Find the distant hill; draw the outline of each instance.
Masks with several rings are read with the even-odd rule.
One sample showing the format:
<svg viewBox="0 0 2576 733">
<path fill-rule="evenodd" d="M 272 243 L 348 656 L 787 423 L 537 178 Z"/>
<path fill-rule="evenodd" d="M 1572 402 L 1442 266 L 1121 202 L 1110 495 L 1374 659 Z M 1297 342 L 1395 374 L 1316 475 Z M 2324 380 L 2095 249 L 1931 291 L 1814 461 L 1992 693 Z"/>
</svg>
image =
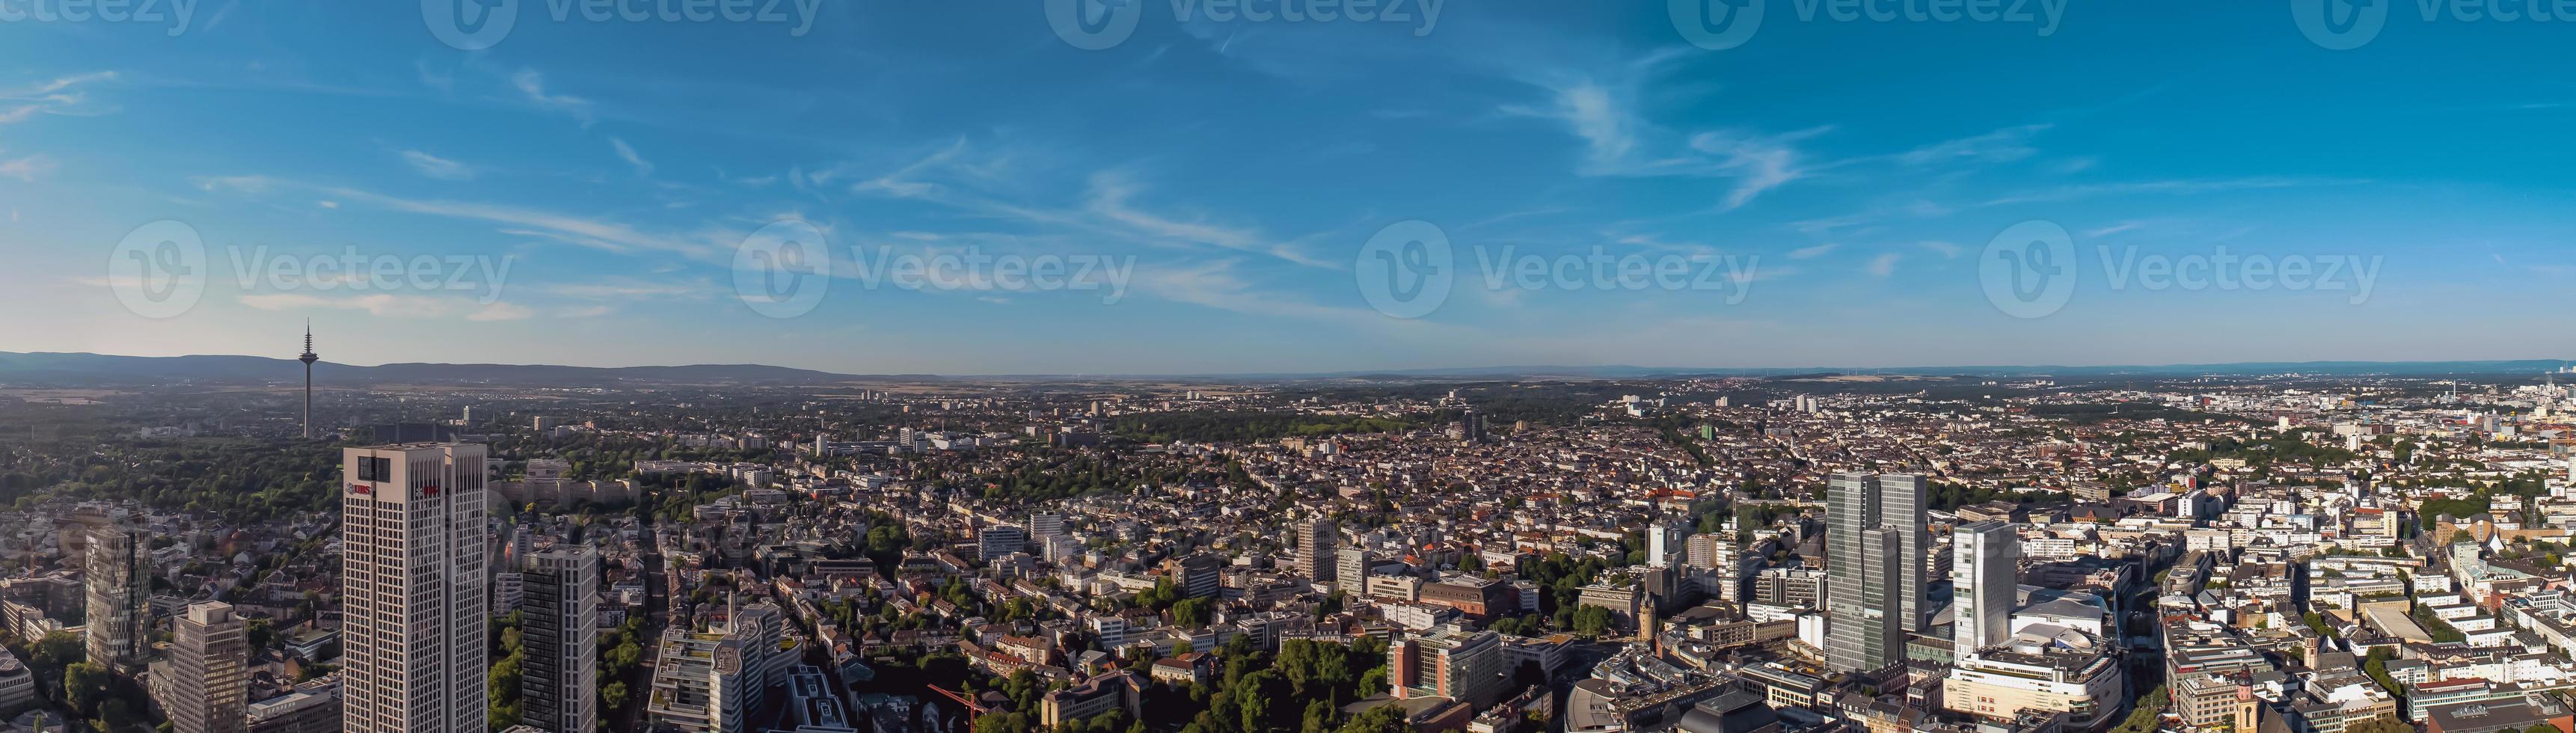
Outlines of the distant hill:
<svg viewBox="0 0 2576 733">
<path fill-rule="evenodd" d="M 873 381 L 939 379 L 931 375 L 849 375 L 766 365 L 712 365 L 601 367 L 538 365 L 402 363 L 376 366 L 355 366 L 322 361 L 313 366 L 315 383 L 330 386 L 363 386 L 409 384 L 484 384 L 514 386 L 592 386 L 658 384 L 826 384 Z M 75 353 L 0 353 L 0 383 L 45 386 L 106 386 L 144 384 L 301 384 L 303 365 L 292 359 L 213 355 L 166 357 L 141 357 Z"/>
<path fill-rule="evenodd" d="M 1688 377 L 1812 377 L 1840 374 L 2030 378 L 2242 376 L 2290 373 L 2317 375 L 2467 376 L 2537 375 L 2566 365 L 2559 360 L 2372 362 L 2287 362 L 2138 366 L 1968 366 L 1853 369 L 1822 367 L 1756 369 L 1611 365 L 1581 366 L 1514 366 L 1305 373 L 1158 375 L 1084 375 L 1083 380 L 1134 378 L 1403 381 L 1447 381 L 1501 379 L 1628 379 Z M 862 375 L 750 364 L 610 367 L 537 365 L 405 363 L 355 367 L 326 361 L 315 364 L 315 383 L 330 386 L 481 384 L 498 386 L 735 385 L 816 385 L 948 380 L 957 378 L 924 374 Z M 0 353 L 0 384 L 24 386 L 121 386 L 163 384 L 252 385 L 301 383 L 302 365 L 291 359 L 222 355 L 145 357 L 74 353 Z M 989 378 L 1031 380 L 1076 379 L 1071 375 L 1015 375 Z"/>
</svg>

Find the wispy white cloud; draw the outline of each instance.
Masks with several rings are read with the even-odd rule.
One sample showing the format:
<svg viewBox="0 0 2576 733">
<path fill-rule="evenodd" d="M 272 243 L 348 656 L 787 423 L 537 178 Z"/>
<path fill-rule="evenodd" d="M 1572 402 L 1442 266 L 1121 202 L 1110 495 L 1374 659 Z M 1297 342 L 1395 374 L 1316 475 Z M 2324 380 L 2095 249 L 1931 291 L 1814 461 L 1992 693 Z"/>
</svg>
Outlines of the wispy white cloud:
<svg viewBox="0 0 2576 733">
<path fill-rule="evenodd" d="M 2129 220 L 2110 225 L 2083 231 L 2080 235 L 2085 238 L 2098 238 L 2139 229 L 2147 225 L 2145 221 Z"/>
<path fill-rule="evenodd" d="M 653 164 L 641 157 L 634 148 L 621 138 L 611 136 L 609 140 L 614 151 L 619 157 L 633 167 L 639 177 L 650 177 L 654 170 Z"/>
<path fill-rule="evenodd" d="M 1087 211 L 1152 236 L 1210 245 L 1232 250 L 1265 254 L 1295 263 L 1318 267 L 1339 268 L 1342 264 L 1311 258 L 1287 243 L 1269 241 L 1254 231 L 1206 223 L 1202 221 L 1183 221 L 1152 214 L 1131 206 L 1129 201 L 1139 188 L 1122 174 L 1104 173 L 1093 176 Z"/>
<path fill-rule="evenodd" d="M 255 195 L 265 192 L 278 182 L 274 179 L 258 175 L 231 175 L 229 176 L 201 176 L 190 178 L 191 184 L 204 191 L 225 191 Z"/>
<path fill-rule="evenodd" d="M 20 123 L 41 114 L 76 115 L 102 114 L 108 111 L 91 103 L 79 87 L 118 79 L 118 73 L 110 71 L 101 71 L 60 77 L 19 88 L 0 89 L 0 125 Z"/>
<path fill-rule="evenodd" d="M 403 161 L 421 175 L 438 180 L 451 181 L 470 181 L 479 174 L 473 166 L 418 150 L 403 150 L 398 152 Z"/>
<path fill-rule="evenodd" d="M 362 311 L 371 316 L 383 318 L 434 319 L 458 318 L 478 322 L 521 320 L 534 315 L 531 309 L 504 301 L 483 304 L 468 296 L 453 297 L 380 293 L 352 295 L 322 295 L 310 293 L 261 293 L 238 296 L 239 303 L 254 309 L 272 311 L 305 310 L 343 310 Z"/>
<path fill-rule="evenodd" d="M 507 321 L 528 319 L 534 315 L 534 311 L 526 307 L 502 301 L 497 301 L 466 314 L 466 320 L 478 322 Z"/>
<path fill-rule="evenodd" d="M 1874 277 L 1885 278 L 1894 274 L 1897 266 L 1904 256 L 1899 253 L 1883 253 L 1872 258 L 1867 265 L 1867 272 Z"/>
<path fill-rule="evenodd" d="M 1824 243 L 1816 245 L 1795 249 L 1787 253 L 1788 258 L 1795 260 L 1801 260 L 1814 258 L 1830 253 L 1839 247 L 1839 243 Z"/>
<path fill-rule="evenodd" d="M 584 98 L 565 94 L 549 92 L 543 74 L 533 69 L 523 69 L 511 77 L 511 84 L 528 102 L 540 108 L 562 113 L 573 118 L 586 127 L 592 122 L 593 102 Z"/>
<path fill-rule="evenodd" d="M 1731 179 L 1735 185 L 1721 198 L 1721 209 L 1737 209 L 1764 193 L 1808 174 L 1798 142 L 1831 130 L 1825 126 L 1781 134 L 1767 134 L 1732 128 L 1683 133 L 1648 119 L 1636 108 L 1645 86 L 1674 55 L 1657 54 L 1609 72 L 1611 78 L 1551 76 L 1528 80 L 1549 94 L 1543 105 L 1504 105 L 1504 114 L 1554 120 L 1585 144 L 1578 171 L 1581 175 L 1634 177 L 1675 176 Z"/>
<path fill-rule="evenodd" d="M 2364 179 L 2312 179 L 2277 177 L 2251 177 L 2232 179 L 2182 179 L 2071 185 L 2012 193 L 1984 202 L 1985 206 L 2057 202 L 2105 196 L 2146 194 L 2186 195 L 2294 187 L 2351 185 L 2369 183 Z"/>
<path fill-rule="evenodd" d="M 1763 192 L 1798 179 L 1807 173 L 1800 168 L 1801 156 L 1793 143 L 1830 130 L 1822 127 L 1780 135 L 1759 135 L 1731 132 L 1709 132 L 1693 137 L 1691 148 L 1716 156 L 1711 164 L 1715 170 L 1730 174 L 1738 184 L 1724 199 L 1724 209 L 1741 207 Z"/>
<path fill-rule="evenodd" d="M 2039 151 L 2028 143 L 2031 137 L 2052 127 L 2048 124 L 2031 124 L 2000 129 L 1980 135 L 1946 141 L 1918 148 L 1898 155 L 1897 159 L 1908 166 L 1927 166 L 1954 163 L 2000 163 L 2022 160 L 2034 155 Z"/>
<path fill-rule="evenodd" d="M 27 182 L 34 182 L 38 177 L 50 174 L 57 169 L 58 165 L 53 159 L 41 154 L 0 160 L 0 177 L 14 178 Z"/>
</svg>

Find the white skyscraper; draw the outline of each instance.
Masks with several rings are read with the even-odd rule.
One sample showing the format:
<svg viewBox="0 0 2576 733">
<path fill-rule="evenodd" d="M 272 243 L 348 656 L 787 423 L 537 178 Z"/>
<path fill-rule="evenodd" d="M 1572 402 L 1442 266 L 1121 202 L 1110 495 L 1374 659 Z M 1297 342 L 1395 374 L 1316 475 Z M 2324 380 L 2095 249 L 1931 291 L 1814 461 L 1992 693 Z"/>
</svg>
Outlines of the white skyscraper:
<svg viewBox="0 0 2576 733">
<path fill-rule="evenodd" d="M 1648 566 L 1655 568 L 1664 568 L 1673 565 L 1675 558 L 1685 553 L 1685 545 L 1691 531 L 1691 527 L 1676 520 L 1658 519 L 1648 532 Z"/>
<path fill-rule="evenodd" d="M 2012 524 L 1998 520 L 1987 520 L 1959 526 L 1953 531 L 1953 580 L 1955 604 L 1954 649 L 1956 657 L 1967 657 L 1982 649 L 2003 644 L 2010 638 L 2010 617 L 2017 598 L 2019 538 Z"/>
<path fill-rule="evenodd" d="M 345 586 L 343 728 L 350 733 L 482 733 L 486 730 L 487 584 L 485 449 L 481 444 L 421 444 L 344 449 L 342 484 Z"/>
</svg>

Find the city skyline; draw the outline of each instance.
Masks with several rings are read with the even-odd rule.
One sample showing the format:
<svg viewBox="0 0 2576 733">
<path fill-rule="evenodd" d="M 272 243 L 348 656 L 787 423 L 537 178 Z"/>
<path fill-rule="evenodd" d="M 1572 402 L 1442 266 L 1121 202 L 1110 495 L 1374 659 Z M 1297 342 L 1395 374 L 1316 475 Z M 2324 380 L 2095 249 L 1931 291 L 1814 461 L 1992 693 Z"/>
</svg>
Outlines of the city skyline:
<svg viewBox="0 0 2576 733">
<path fill-rule="evenodd" d="M 1066 43 L 1038 10 L 902 4 L 822 8 L 810 24 L 547 21 L 538 7 L 493 47 L 463 52 L 404 8 L 229 8 L 195 17 L 180 35 L 142 24 L 26 24 L 1 91 L 0 191 L 11 196 L 12 298 L 65 304 L 53 317 L 0 323 L 0 342 L 22 350 L 148 354 L 249 353 L 309 315 L 342 354 L 371 353 L 382 363 L 441 360 L 596 365 L 671 363 L 658 332 L 688 337 L 723 359 L 849 373 L 1236 373 L 1615 363 L 1759 367 L 2014 363 L 2127 364 L 2545 357 L 2564 350 L 2549 310 L 2576 272 L 2562 245 L 2569 192 L 2545 173 L 2564 165 L 2565 93 L 2544 85 L 2455 78 L 2415 58 L 2554 69 L 2549 24 L 2394 21 L 2365 47 L 2331 51 L 2266 3 L 2186 15 L 2136 8 L 2074 7 L 2049 23 L 1801 20 L 1785 5 L 1751 42 L 1722 51 L 1693 46 L 1658 9 L 1452 6 L 1423 26 L 1228 22 L 1148 12 L 1129 39 L 1095 52 Z M 1119 290 L 868 287 L 887 259 L 966 253 L 1095 259 L 1125 273 Z M 743 299 L 734 254 L 777 222 L 809 224 L 833 259 L 828 293 L 800 316 L 773 319 Z M 2074 292 L 2046 316 L 2023 318 L 1994 303 L 1982 272 L 1989 243 L 2024 222 L 2050 222 L 2070 238 Z M 119 243 L 168 220 L 204 243 L 193 306 L 158 319 L 119 299 Z M 1419 316 L 1367 299 L 1372 237 L 1418 220 L 1452 243 L 1453 290 Z M 2314 265 L 2315 288 L 2153 285 L 2158 261 L 2189 269 L 2192 258 Z M 1589 260 L 1681 256 L 1689 275 L 1734 287 L 1602 287 Z M 310 262 L 345 255 L 431 261 L 437 287 L 353 291 L 345 269 Z M 1582 276 L 1526 287 L 1509 266 L 1570 256 Z M 442 337 L 406 342 L 363 327 L 383 321 Z"/>
</svg>

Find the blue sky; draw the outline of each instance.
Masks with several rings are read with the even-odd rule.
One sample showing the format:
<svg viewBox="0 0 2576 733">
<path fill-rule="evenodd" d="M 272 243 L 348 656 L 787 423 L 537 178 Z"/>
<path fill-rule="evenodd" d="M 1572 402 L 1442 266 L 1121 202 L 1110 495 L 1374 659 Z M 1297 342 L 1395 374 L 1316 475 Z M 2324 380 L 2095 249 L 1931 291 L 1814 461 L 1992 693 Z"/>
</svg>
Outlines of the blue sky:
<svg viewBox="0 0 2576 733">
<path fill-rule="evenodd" d="M 1245 22 L 1142 0 L 1134 36 L 1095 52 L 1059 39 L 1039 2 L 827 2 L 801 36 L 787 23 L 554 21 L 544 0 L 523 0 L 505 39 L 469 52 L 436 39 L 413 3 L 203 2 L 187 23 L 0 21 L 0 250 L 11 318 L 0 320 L 0 350 L 293 355 L 301 322 L 312 319 L 327 359 L 603 365 L 754 362 L 852 372 L 1216 373 L 1545 364 L 1736 366 L 2170 363 L 2269 360 L 2567 358 L 2576 266 L 2573 23 L 2422 20 L 2407 2 L 2367 46 L 2332 52 L 2303 36 L 2284 2 L 2077 4 L 2044 36 L 2035 22 L 1837 22 L 1776 0 L 1752 40 L 1723 51 L 1688 44 L 1658 3 L 1444 2 L 1437 22 Z M 869 289 L 846 256 L 968 251 L 1133 261 L 1121 298 L 1090 291 Z M 509 261 L 498 291 L 330 291 L 235 278 L 241 256 L 335 254 Z M 1487 287 L 1477 258 L 1593 253 L 1740 264 L 1752 274 L 1740 296 L 1701 290 Z M 2370 293 L 2112 286 L 2117 261 L 2218 252 L 2347 260 L 2375 269 Z M 777 220 L 812 223 L 839 260 L 820 306 L 791 319 L 758 314 L 734 289 L 735 246 Z M 1997 232 L 2032 219 L 2062 225 L 2076 245 L 2078 284 L 2064 307 L 2037 319 L 2009 316 L 1985 295 L 1978 263 Z M 160 219 L 184 222 L 205 241 L 210 277 L 192 309 L 152 319 L 120 305 L 109 261 L 128 232 Z M 1362 296 L 1360 258 L 1373 233 L 1415 219 L 1446 233 L 1459 274 L 1448 299 L 1418 318 L 1389 317 Z"/>
</svg>

